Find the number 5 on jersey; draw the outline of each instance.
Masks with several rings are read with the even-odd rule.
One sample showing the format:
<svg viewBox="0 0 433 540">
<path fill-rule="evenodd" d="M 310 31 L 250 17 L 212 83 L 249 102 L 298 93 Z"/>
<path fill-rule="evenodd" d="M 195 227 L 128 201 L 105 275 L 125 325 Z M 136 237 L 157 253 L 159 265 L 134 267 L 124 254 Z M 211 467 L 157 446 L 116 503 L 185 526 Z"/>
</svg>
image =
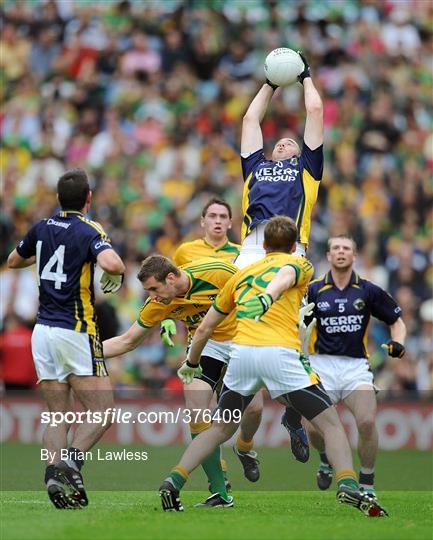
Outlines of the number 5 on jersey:
<svg viewBox="0 0 433 540">
<path fill-rule="evenodd" d="M 38 285 L 40 285 L 40 281 L 41 279 L 55 282 L 55 289 L 61 289 L 61 284 L 67 282 L 67 275 L 63 273 L 63 269 L 65 250 L 65 245 L 59 245 L 58 247 L 40 272 L 40 264 L 42 245 L 42 241 L 39 240 L 36 244 L 36 261 Z M 55 270 L 53 271 L 54 266 Z"/>
</svg>

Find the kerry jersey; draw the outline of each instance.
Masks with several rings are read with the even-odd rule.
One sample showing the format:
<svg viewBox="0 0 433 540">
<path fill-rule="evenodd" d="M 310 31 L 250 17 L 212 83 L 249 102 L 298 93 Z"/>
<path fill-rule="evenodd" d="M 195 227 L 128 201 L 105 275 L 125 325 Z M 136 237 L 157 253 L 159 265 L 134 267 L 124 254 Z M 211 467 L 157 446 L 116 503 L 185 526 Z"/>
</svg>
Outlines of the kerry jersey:
<svg viewBox="0 0 433 540">
<path fill-rule="evenodd" d="M 372 315 L 388 325 L 393 325 L 401 315 L 401 308 L 390 295 L 378 286 L 365 279 L 361 278 L 356 272 L 352 272 L 351 278 L 347 287 L 341 290 L 336 287 L 333 281 L 331 271 L 324 276 L 311 282 L 308 288 L 308 302 L 314 302 L 315 306 L 313 316 L 317 318 L 317 325 L 311 336 L 310 351 L 315 353 L 360 358 L 368 357 L 367 351 L 368 325 Z"/>
<path fill-rule="evenodd" d="M 286 160 L 278 161 L 267 160 L 264 155 L 263 148 L 258 150 L 247 157 L 241 157 L 244 182 L 242 205 L 244 218 L 241 231 L 242 241 L 259 224 L 267 221 L 275 215 L 283 215 L 291 217 L 296 223 L 298 230 L 298 241 L 308 246 L 308 242 L 311 225 L 312 210 L 317 199 L 319 186 L 323 171 L 323 145 L 312 151 L 304 142 L 300 157 L 294 157 Z"/>
<path fill-rule="evenodd" d="M 84 217 L 79 211 L 63 211 L 34 225 L 17 247 L 18 254 L 25 259 L 36 255 L 36 266 L 39 291 L 39 308 L 37 318 L 37 323 L 50 326 L 63 328 L 93 335 L 97 334 L 94 300 L 93 275 L 97 255 L 107 249 L 112 249 L 111 242 L 99 224 Z"/>
<path fill-rule="evenodd" d="M 292 266 L 296 272 L 296 282 L 294 286 L 284 292 L 280 297 L 258 321 L 246 318 L 237 318 L 236 332 L 232 342 L 242 345 L 273 346 L 286 347 L 300 351 L 301 345 L 298 330 L 298 313 L 301 302 L 313 273 L 313 266 L 305 257 L 292 255 L 285 253 L 270 253 L 259 261 L 241 270 L 229 280 L 217 297 L 213 306 L 220 313 L 228 314 L 236 310 L 239 303 L 247 300 L 252 296 L 264 292 L 268 284 L 279 270 L 284 266 Z"/>
</svg>

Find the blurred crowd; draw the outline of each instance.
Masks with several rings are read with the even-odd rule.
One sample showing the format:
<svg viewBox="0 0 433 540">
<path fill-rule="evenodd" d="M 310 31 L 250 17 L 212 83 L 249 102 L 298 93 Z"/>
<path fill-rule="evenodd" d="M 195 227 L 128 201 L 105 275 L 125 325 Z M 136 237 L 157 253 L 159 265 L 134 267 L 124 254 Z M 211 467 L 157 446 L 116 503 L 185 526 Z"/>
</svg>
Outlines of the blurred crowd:
<svg viewBox="0 0 433 540">
<path fill-rule="evenodd" d="M 331 233 L 351 233 L 359 245 L 356 270 L 390 292 L 400 303 L 408 330 L 407 353 L 399 362 L 386 357 L 379 345 L 390 337 L 382 324 L 372 323 L 368 344 L 377 384 L 387 391 L 382 394 L 392 398 L 405 389 L 417 398 L 433 390 L 433 308 L 431 299 L 433 276 L 433 142 L 432 127 L 433 3 L 423 0 L 292 0 L 200 0 L 157 2 L 150 0 L 3 1 L 0 53 L 2 214 L 0 219 L 2 272 L 1 341 L 3 380 L 11 387 L 34 384 L 34 373 L 25 368 L 31 358 L 29 338 L 37 307 L 37 287 L 32 269 L 12 273 L 4 268 L 6 257 L 32 224 L 56 211 L 55 188 L 58 176 L 67 168 L 82 167 L 89 172 L 94 192 L 91 217 L 103 225 L 127 265 L 126 283 L 119 294 L 108 300 L 97 295 L 99 319 L 104 338 L 125 330 L 136 317 L 144 296 L 135 277 L 140 260 L 154 251 L 170 256 L 181 241 L 201 236 L 198 219 L 203 204 L 216 194 L 232 204 L 234 211 L 233 241 L 239 241 L 242 183 L 239 155 L 240 130 L 243 113 L 263 80 L 263 60 L 269 51 L 281 45 L 303 50 L 310 62 L 314 79 L 325 104 L 325 172 L 314 215 L 309 254 L 318 275 L 326 271 L 326 239 Z M 122 361 L 112 361 L 109 367 L 118 390 L 133 384 L 158 392 L 161 388 L 176 387 L 175 369 L 183 356 L 184 332 L 179 326 L 177 347 L 166 351 L 156 330 L 149 341 Z M 268 150 L 282 136 L 302 137 L 305 117 L 301 87 L 297 84 L 278 90 L 262 125 Z"/>
</svg>

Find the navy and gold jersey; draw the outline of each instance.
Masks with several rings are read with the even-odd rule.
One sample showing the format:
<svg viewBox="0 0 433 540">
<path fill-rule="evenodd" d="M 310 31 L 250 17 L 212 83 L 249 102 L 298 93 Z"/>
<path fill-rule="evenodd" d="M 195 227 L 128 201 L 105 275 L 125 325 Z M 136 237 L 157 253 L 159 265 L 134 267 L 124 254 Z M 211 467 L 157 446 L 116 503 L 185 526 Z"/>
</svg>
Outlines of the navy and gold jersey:
<svg viewBox="0 0 433 540">
<path fill-rule="evenodd" d="M 356 272 L 352 272 L 351 278 L 347 287 L 341 290 L 336 287 L 333 281 L 331 271 L 324 276 L 312 281 L 308 287 L 308 302 L 314 302 L 315 306 L 313 316 L 317 318 L 317 324 L 310 341 L 310 352 L 340 356 L 346 356 L 358 358 L 367 358 L 367 329 L 371 315 L 388 325 L 393 325 L 401 315 L 401 308 L 390 295 L 378 286 L 365 279 L 361 278 Z"/>
<path fill-rule="evenodd" d="M 25 259 L 36 255 L 36 266 L 39 289 L 39 309 L 36 322 L 45 325 L 69 329 L 96 336 L 97 332 L 94 304 L 93 273 L 97 255 L 106 249 L 112 249 L 111 242 L 100 225 L 84 217 L 79 211 L 61 211 L 60 213 L 33 226 L 17 247 L 18 254 Z"/>
<path fill-rule="evenodd" d="M 304 142 L 300 157 L 295 157 L 281 161 L 266 160 L 263 149 L 258 150 L 245 158 L 241 156 L 244 184 L 242 207 L 244 216 L 241 233 L 242 241 L 259 224 L 267 221 L 275 215 L 283 215 L 291 217 L 295 221 L 298 228 L 298 241 L 308 246 L 308 241 L 310 232 L 312 211 L 317 198 L 320 181 L 323 173 L 323 144 L 313 151 Z"/>
</svg>

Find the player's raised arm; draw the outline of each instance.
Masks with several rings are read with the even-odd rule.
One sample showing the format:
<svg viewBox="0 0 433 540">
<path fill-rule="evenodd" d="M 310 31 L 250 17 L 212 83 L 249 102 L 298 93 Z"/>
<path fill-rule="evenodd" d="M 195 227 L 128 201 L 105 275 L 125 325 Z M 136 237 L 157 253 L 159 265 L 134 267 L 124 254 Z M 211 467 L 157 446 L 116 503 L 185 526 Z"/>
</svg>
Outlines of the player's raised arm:
<svg viewBox="0 0 433 540">
<path fill-rule="evenodd" d="M 256 95 L 248 108 L 243 118 L 241 141 L 241 153 L 251 153 L 263 148 L 263 137 L 260 125 L 273 94 L 275 90 L 267 83 L 265 83 Z"/>
<path fill-rule="evenodd" d="M 309 64 L 305 57 L 301 53 L 301 57 L 304 62 L 305 68 L 298 79 L 303 84 L 304 92 L 304 99 L 307 116 L 304 134 L 304 141 L 311 150 L 314 150 L 323 144 L 323 102 L 313 82 L 311 77 Z"/>
<path fill-rule="evenodd" d="M 148 333 L 149 329 L 142 327 L 135 321 L 128 330 L 124 334 L 106 340 L 102 342 L 103 347 L 104 357 L 109 358 L 119 356 L 131 351 L 138 347 Z"/>
</svg>

